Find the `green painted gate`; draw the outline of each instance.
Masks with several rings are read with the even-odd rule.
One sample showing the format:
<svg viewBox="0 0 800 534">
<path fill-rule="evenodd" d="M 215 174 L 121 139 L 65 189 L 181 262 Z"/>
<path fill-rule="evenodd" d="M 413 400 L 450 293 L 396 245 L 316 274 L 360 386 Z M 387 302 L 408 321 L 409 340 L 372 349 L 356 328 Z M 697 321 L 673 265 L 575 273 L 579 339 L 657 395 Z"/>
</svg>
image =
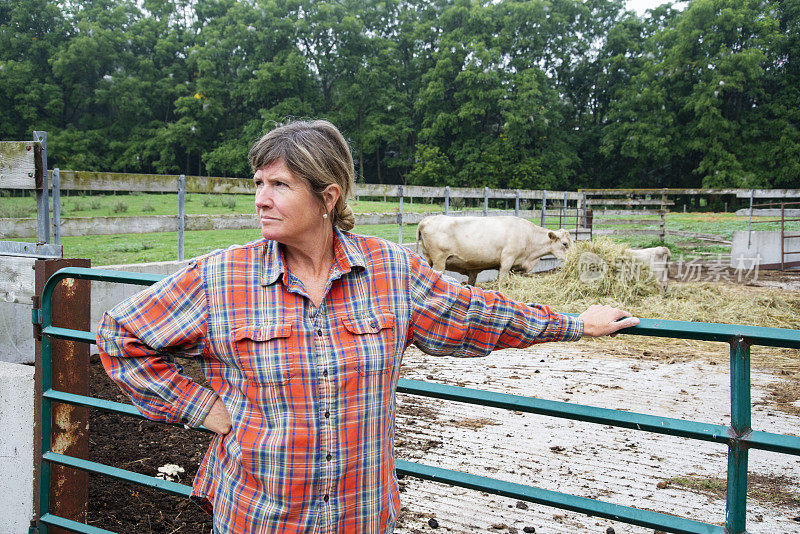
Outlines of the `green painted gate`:
<svg viewBox="0 0 800 534">
<path fill-rule="evenodd" d="M 800 456 L 800 437 L 759 431 L 751 429 L 750 378 L 750 347 L 756 345 L 777 347 L 800 348 L 800 331 L 796 330 L 708 323 L 642 319 L 639 326 L 626 330 L 626 334 L 723 342 L 730 344 L 731 392 L 731 425 L 727 426 L 627 412 L 404 379 L 399 379 L 398 392 L 620 427 L 728 445 L 727 496 L 724 527 L 654 512 L 402 460 L 396 460 L 397 473 L 490 493 L 650 528 L 679 533 L 739 534 L 745 532 L 748 450 L 756 449 Z M 108 411 L 134 417 L 142 417 L 133 406 L 54 390 L 51 386 L 51 339 L 65 339 L 95 344 L 93 333 L 54 327 L 51 323 L 51 301 L 54 288 L 63 279 L 79 279 L 142 285 L 150 285 L 164 277 L 158 275 L 80 268 L 66 268 L 59 271 L 48 280 L 43 291 L 40 310 L 34 310 L 33 322 L 42 326 L 42 422 L 51 422 L 51 402 L 58 402 Z M 103 534 L 109 531 L 53 515 L 49 511 L 50 465 L 59 464 L 189 497 L 192 488 L 188 486 L 81 459 L 54 453 L 51 449 L 51 429 L 49 424 L 41 424 L 41 458 L 38 533 L 45 534 L 49 525 L 89 534 Z"/>
</svg>

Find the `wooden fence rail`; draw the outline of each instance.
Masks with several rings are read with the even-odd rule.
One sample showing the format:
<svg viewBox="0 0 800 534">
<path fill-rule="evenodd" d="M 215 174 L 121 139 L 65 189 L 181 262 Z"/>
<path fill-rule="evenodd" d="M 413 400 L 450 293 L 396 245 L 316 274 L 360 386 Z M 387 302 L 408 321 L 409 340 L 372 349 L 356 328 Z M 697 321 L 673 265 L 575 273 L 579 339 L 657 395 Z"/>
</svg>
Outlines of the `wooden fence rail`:
<svg viewBox="0 0 800 534">
<path fill-rule="evenodd" d="M 636 189 L 584 189 L 576 191 L 561 191 L 390 185 L 386 184 L 355 184 L 354 196 L 399 199 L 398 213 L 360 214 L 356 216 L 356 225 L 385 224 L 399 224 L 401 237 L 403 224 L 414 224 L 431 213 L 403 213 L 403 199 L 443 199 L 444 212 L 454 215 L 516 215 L 537 221 L 543 226 L 557 216 L 560 226 L 569 227 L 577 235 L 584 235 L 583 226 L 596 227 L 588 234 L 656 234 L 662 241 L 667 233 L 665 226 L 665 212 L 676 203 L 669 196 L 714 195 L 733 195 L 739 198 L 750 198 L 751 206 L 754 198 L 800 198 L 800 189 L 751 190 L 747 189 L 680 189 L 670 188 Z M 181 199 L 187 194 L 254 194 L 254 186 L 251 178 L 234 178 L 77 171 L 56 171 L 47 171 L 55 178 L 61 191 L 146 192 L 178 193 Z M 126 233 L 178 232 L 178 257 L 182 259 L 183 231 L 259 228 L 255 214 L 207 215 L 187 215 L 181 208 L 176 216 L 159 216 L 68 218 L 62 221 L 56 215 L 54 230 L 61 236 L 119 234 L 122 227 Z M 0 219 L 0 239 L 36 237 L 37 233 L 36 219 Z M 0 162 L 0 189 L 36 188 L 36 181 L 23 179 L 11 178 L 11 171 L 16 166 L 7 159 Z M 483 210 L 450 211 L 450 200 L 457 199 L 483 199 Z M 489 210 L 489 200 L 515 200 L 514 210 Z M 17 153 L 32 143 L 5 146 L 7 154 Z M 620 224 L 626 226 L 652 225 L 652 228 L 619 228 Z M 658 215 L 657 219 L 639 219 L 645 215 Z M 526 201 L 529 209 L 521 209 L 521 201 Z M 594 209 L 594 217 L 586 216 Z"/>
</svg>

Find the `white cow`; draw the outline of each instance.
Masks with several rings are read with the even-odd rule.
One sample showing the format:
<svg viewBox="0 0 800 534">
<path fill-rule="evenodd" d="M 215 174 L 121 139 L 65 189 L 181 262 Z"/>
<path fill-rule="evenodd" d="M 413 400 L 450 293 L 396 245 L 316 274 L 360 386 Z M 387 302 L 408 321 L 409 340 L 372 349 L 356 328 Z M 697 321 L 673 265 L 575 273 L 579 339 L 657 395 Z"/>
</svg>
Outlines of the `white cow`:
<svg viewBox="0 0 800 534">
<path fill-rule="evenodd" d="M 669 263 L 671 255 L 670 249 L 664 246 L 653 247 L 640 249 L 634 248 L 629 248 L 626 252 L 635 260 L 649 267 L 652 274 L 661 287 L 663 293 L 665 294 L 668 280 Z"/>
<path fill-rule="evenodd" d="M 550 254 L 563 261 L 572 242 L 569 232 L 563 228 L 554 231 L 543 228 L 521 218 L 510 216 L 486 217 L 455 217 L 437 215 L 424 218 L 419 224 L 417 230 L 417 251 L 422 243 L 422 255 L 433 268 L 442 272 L 446 269 L 468 275 L 470 285 L 474 285 L 479 272 L 488 269 L 499 269 L 498 279 L 502 280 L 510 270 L 531 273 L 534 266 L 542 256 Z"/>
</svg>

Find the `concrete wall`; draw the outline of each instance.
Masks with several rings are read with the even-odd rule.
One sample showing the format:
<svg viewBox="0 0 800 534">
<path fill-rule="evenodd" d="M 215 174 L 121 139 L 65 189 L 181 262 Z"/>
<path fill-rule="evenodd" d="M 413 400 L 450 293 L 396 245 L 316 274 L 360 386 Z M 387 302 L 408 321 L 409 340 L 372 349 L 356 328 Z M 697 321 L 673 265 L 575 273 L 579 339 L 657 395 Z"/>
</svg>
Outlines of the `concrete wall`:
<svg viewBox="0 0 800 534">
<path fill-rule="evenodd" d="M 754 261 L 758 261 L 759 268 L 779 268 L 781 260 L 781 231 L 752 231 L 748 242 L 748 231 L 734 231 L 732 245 L 730 267 L 734 268 L 747 269 L 752 266 Z M 800 252 L 800 237 L 786 239 L 783 244 L 785 252 Z M 800 254 L 792 254 L 785 258 L 787 266 L 800 264 Z"/>
<path fill-rule="evenodd" d="M 34 294 L 35 274 L 33 268 L 35 260 L 31 258 L 21 258 L 2 256 L 0 260 L 0 361 L 15 363 L 34 363 L 34 345 L 31 318 L 32 303 L 31 298 Z"/>
<path fill-rule="evenodd" d="M 35 282 L 33 267 L 35 260 L 30 258 L 0 257 L 0 362 L 33 364 L 35 359 L 33 333 L 31 320 L 32 300 Z M 92 282 L 92 302 L 91 319 L 92 331 L 95 331 L 103 313 L 128 296 L 142 290 L 143 286 L 116 284 L 101 282 Z M 182 262 L 175 261 L 125 265 L 103 266 L 104 269 L 132 271 L 166 275 L 175 272 L 187 264 L 187 260 Z"/>
<path fill-rule="evenodd" d="M 33 469 L 34 415 L 34 368 L 30 366 L 0 362 L 0 442 L 0 464 L 2 468 L 0 483 L 0 534 L 27 534 L 33 514 Z"/>
</svg>

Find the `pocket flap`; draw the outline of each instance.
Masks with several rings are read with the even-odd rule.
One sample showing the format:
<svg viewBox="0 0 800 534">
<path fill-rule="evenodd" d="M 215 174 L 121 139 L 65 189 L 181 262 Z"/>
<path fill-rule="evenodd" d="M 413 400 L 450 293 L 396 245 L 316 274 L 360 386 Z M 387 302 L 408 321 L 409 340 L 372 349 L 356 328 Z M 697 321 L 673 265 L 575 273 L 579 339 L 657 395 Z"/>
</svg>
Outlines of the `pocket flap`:
<svg viewBox="0 0 800 534">
<path fill-rule="evenodd" d="M 292 327 L 292 323 L 266 323 L 258 325 L 243 325 L 234 327 L 233 334 L 234 341 L 240 341 L 246 339 L 261 342 L 276 338 L 283 338 L 291 336 Z"/>
<path fill-rule="evenodd" d="M 386 313 L 373 313 L 360 316 L 350 317 L 343 317 L 342 322 L 345 328 L 352 334 L 362 334 L 377 333 L 383 329 L 392 327 L 394 324 L 394 319 L 393 315 Z"/>
</svg>

